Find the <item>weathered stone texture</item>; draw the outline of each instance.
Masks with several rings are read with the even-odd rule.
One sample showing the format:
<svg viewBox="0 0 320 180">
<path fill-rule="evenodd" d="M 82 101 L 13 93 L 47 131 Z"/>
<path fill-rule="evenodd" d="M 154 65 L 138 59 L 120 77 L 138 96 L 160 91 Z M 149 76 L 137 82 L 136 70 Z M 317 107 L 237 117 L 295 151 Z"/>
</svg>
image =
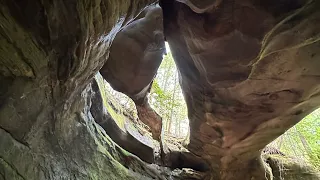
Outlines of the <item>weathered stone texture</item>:
<svg viewBox="0 0 320 180">
<path fill-rule="evenodd" d="M 176 0 L 161 0 L 160 7 L 154 5 L 152 0 L 68 0 L 34 1 L 0 0 L 0 179 L 169 179 L 214 179 L 231 180 L 242 179 L 259 180 L 276 178 L 276 167 L 270 159 L 268 167 L 261 157 L 261 151 L 267 144 L 287 130 L 320 105 L 320 0 L 272 0 L 268 1 L 250 0 Z M 107 134 L 115 130 L 106 122 L 107 114 L 101 104 L 101 97 L 96 96 L 98 91 L 96 87 L 92 88 L 90 82 L 99 70 L 115 89 L 124 93 L 133 99 L 136 104 L 140 120 L 150 127 L 154 138 L 159 140 L 161 132 L 161 118 L 149 105 L 146 97 L 164 53 L 164 40 L 168 41 L 179 71 L 181 85 L 187 103 L 190 122 L 190 152 L 185 159 L 190 161 L 189 155 L 210 166 L 208 172 L 196 172 L 184 169 L 172 171 L 168 168 L 147 164 L 114 143 Z M 178 168 L 183 168 L 181 157 L 183 153 L 177 156 L 173 155 L 173 161 L 178 158 Z M 145 161 L 153 162 L 149 148 L 149 153 Z M 141 150 L 128 145 L 132 152 Z M 141 153 L 135 152 L 141 157 Z"/>
</svg>

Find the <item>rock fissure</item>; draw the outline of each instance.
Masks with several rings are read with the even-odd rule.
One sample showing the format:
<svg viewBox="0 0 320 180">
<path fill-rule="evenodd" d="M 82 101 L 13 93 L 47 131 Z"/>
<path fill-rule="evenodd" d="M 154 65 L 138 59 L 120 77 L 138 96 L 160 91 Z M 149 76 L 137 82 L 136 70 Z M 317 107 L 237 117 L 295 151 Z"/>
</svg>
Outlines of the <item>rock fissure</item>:
<svg viewBox="0 0 320 180">
<path fill-rule="evenodd" d="M 18 170 L 8 162 L 5 160 L 0 156 L 0 166 L 5 166 L 3 167 L 2 167 L 4 171 L 10 171 L 10 170 L 14 171 L 15 174 L 17 174 L 19 179 L 21 179 L 25 180 L 27 179 L 23 177 L 19 172 L 20 171 L 16 171 Z M 5 174 L 9 172 L 1 172 L 2 177 L 5 179 L 11 178 L 11 177 L 15 175 L 13 174 L 12 173 L 10 178 L 10 175 L 7 175 Z M 9 169 L 6 169 L 7 168 Z"/>
<path fill-rule="evenodd" d="M 10 136 L 18 142 L 26 147 L 30 148 L 28 144 L 25 142 L 24 142 L 19 139 L 15 138 L 14 137 L 11 133 L 2 127 L 0 125 L 0 129 L 9 134 L 10 134 Z M 0 157 L 1 159 L 1 155 Z"/>
</svg>

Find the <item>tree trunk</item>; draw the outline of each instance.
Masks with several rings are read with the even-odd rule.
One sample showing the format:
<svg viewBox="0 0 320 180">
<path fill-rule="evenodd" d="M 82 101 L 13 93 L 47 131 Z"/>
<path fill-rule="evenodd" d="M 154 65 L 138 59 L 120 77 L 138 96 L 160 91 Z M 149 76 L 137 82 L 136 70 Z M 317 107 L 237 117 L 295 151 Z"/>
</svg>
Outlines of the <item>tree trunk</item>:
<svg viewBox="0 0 320 180">
<path fill-rule="evenodd" d="M 175 73 L 174 80 L 174 87 L 172 96 L 171 101 L 171 108 L 170 115 L 169 130 L 170 134 L 172 133 L 171 131 L 173 120 L 173 114 L 175 106 L 174 107 L 175 99 L 176 89 L 177 77 Z"/>
</svg>

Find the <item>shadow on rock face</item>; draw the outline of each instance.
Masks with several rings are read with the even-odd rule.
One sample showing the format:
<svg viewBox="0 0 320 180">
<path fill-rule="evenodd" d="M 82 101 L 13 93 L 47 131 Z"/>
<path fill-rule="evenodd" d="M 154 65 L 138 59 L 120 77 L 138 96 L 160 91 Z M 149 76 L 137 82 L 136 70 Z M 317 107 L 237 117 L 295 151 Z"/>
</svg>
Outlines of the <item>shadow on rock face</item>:
<svg viewBox="0 0 320 180">
<path fill-rule="evenodd" d="M 154 110 L 150 108 L 146 95 L 150 90 L 152 83 L 163 57 L 162 57 L 165 52 L 165 47 L 163 31 L 163 23 L 162 10 L 159 6 L 155 5 L 146 8 L 142 13 L 120 31 L 115 38 L 111 46 L 110 52 L 110 56 L 105 64 L 100 71 L 102 75 L 110 84 L 114 89 L 127 95 L 132 98 L 136 105 L 137 105 L 138 115 L 141 121 L 148 125 L 152 131 L 153 137 L 158 140 L 160 139 L 161 128 L 162 124 L 161 118 Z"/>
<path fill-rule="evenodd" d="M 103 100 L 100 93 L 101 93 L 97 82 L 94 79 L 92 83 L 92 88 L 94 92 L 92 99 L 92 105 L 90 110 L 95 120 L 106 132 L 112 140 L 124 149 L 137 156 L 144 161 L 150 163 L 154 163 L 154 152 L 153 148 L 133 136 L 132 132 L 128 131 L 124 131 L 117 125 L 115 121 L 108 112 L 106 108 L 103 104 Z"/>
</svg>

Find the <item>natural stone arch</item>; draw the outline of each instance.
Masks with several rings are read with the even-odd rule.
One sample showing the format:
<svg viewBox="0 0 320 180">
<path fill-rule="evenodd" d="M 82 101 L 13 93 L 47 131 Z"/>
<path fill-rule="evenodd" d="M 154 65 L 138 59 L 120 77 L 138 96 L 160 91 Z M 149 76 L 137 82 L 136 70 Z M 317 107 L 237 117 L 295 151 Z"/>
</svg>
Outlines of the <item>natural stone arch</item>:
<svg viewBox="0 0 320 180">
<path fill-rule="evenodd" d="M 320 6 L 316 1 L 305 2 L 299 1 L 290 1 L 287 8 L 280 8 L 286 5 L 271 2 L 263 5 L 253 1 L 234 1 L 231 7 L 227 1 L 222 1 L 220 5 L 214 9 L 201 13 L 186 5 L 180 3 L 163 1 L 162 6 L 164 10 L 164 26 L 166 38 L 172 48 L 172 52 L 182 76 L 182 87 L 185 93 L 188 106 L 191 131 L 189 148 L 193 152 L 206 159 L 212 163 L 213 175 L 222 179 L 265 179 L 265 169 L 259 153 L 267 144 L 303 118 L 307 114 L 319 106 L 319 74 L 317 68 L 320 64 L 316 53 L 319 49 L 319 26 L 314 23 L 319 20 L 319 14 L 316 9 Z M 308 25 L 308 30 L 304 29 Z"/>
<path fill-rule="evenodd" d="M 206 179 L 265 179 L 266 169 L 260 157 L 260 151 L 268 143 L 296 123 L 304 116 L 319 105 L 319 1 L 314 0 L 276 1 L 263 2 L 254 0 L 218 1 L 200 4 L 195 1 L 160 1 L 164 15 L 164 35 L 172 48 L 173 54 L 181 74 L 181 83 L 188 104 L 191 130 L 189 150 L 211 164 Z M 185 179 L 185 176 L 173 176 L 174 172 L 162 167 L 148 165 L 113 143 L 102 128 L 96 124 L 90 110 L 92 103 L 92 90 L 89 84 L 94 76 L 107 62 L 111 44 L 120 30 L 134 20 L 148 15 L 140 12 L 155 1 L 122 0 L 118 1 L 59 1 L 3 1 L 1 3 L 0 28 L 0 83 L 0 128 L 0 156 L 1 178 L 6 178 L 8 173 L 17 179 L 141 179 L 166 179 L 170 178 Z M 154 75 L 154 68 L 140 87 L 134 93 L 124 89 L 146 112 L 144 117 L 156 117 L 147 105 L 144 98 Z M 163 37 L 156 32 L 154 40 L 161 45 Z M 158 137 L 160 129 L 157 125 L 154 138 Z"/>
</svg>

